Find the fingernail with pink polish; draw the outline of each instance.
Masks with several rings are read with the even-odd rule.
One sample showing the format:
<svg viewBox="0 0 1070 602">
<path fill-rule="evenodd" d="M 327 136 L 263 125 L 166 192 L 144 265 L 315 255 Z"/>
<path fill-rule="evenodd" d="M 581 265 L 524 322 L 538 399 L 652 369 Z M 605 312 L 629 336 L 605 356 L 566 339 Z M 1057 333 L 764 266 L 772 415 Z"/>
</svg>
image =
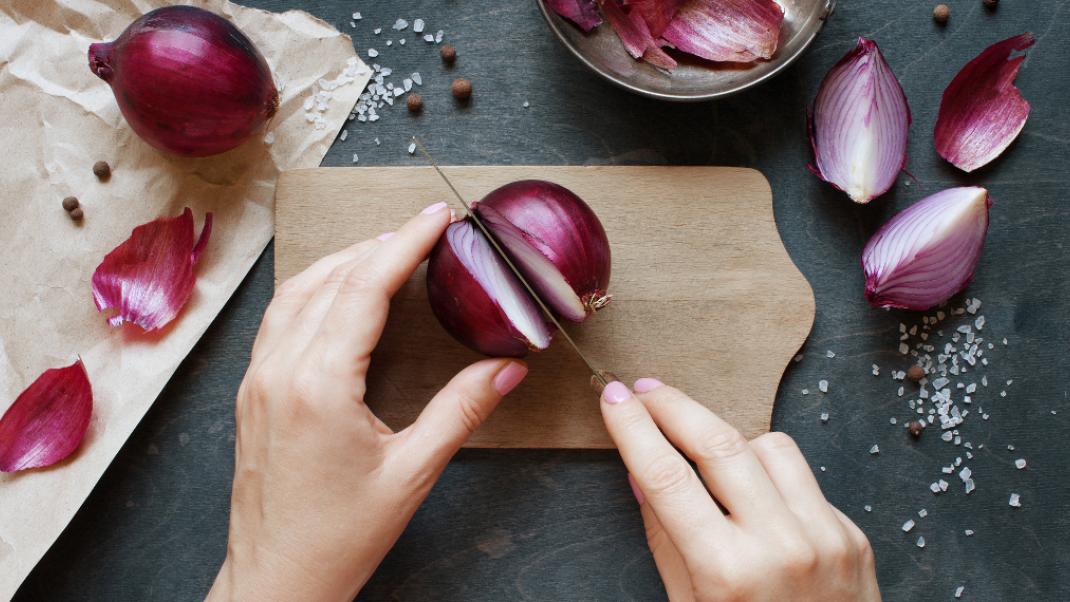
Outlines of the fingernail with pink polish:
<svg viewBox="0 0 1070 602">
<path fill-rule="evenodd" d="M 631 391 L 622 383 L 618 381 L 612 381 L 604 389 L 602 393 L 602 399 L 609 404 L 617 404 L 623 402 L 631 397 Z"/>
<path fill-rule="evenodd" d="M 394 232 L 387 232 L 375 237 L 380 241 L 385 241 L 392 237 L 397 233 Z"/>
<path fill-rule="evenodd" d="M 519 385 L 528 372 L 527 366 L 521 363 L 513 361 L 500 370 L 493 380 L 493 386 L 500 396 L 506 395 Z"/>
<path fill-rule="evenodd" d="M 639 505 L 641 505 L 645 502 L 645 497 L 643 493 L 636 483 L 632 475 L 628 472 L 627 479 L 629 484 L 631 488 L 632 492 L 636 499 Z"/>
<path fill-rule="evenodd" d="M 446 208 L 448 203 L 444 202 L 439 202 L 425 208 L 421 213 L 425 215 L 433 214 Z"/>
<path fill-rule="evenodd" d="M 638 393 L 645 393 L 663 386 L 662 382 L 655 378 L 640 378 L 633 384 L 633 390 Z"/>
</svg>

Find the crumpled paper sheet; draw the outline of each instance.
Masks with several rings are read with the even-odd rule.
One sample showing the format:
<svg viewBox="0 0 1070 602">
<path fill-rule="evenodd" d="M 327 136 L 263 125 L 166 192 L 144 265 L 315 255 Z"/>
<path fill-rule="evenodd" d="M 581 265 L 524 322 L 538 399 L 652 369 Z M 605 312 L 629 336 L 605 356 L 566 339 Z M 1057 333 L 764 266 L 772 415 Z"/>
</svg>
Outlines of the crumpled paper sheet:
<svg viewBox="0 0 1070 602">
<path fill-rule="evenodd" d="M 371 70 L 357 60 L 355 80 L 334 90 L 320 129 L 308 121 L 303 104 L 323 78 L 335 79 L 355 55 L 350 38 L 302 11 L 275 14 L 234 5 L 222 0 L 203 0 L 193 3 L 227 17 L 248 35 L 265 56 L 281 89 L 282 107 L 267 129 L 274 137 L 265 134 L 221 156 L 197 159 L 166 156 L 139 140 L 121 116 L 108 85 L 89 71 L 86 54 L 89 43 L 116 38 L 137 16 L 169 3 L 158 0 L 62 0 L 10 0 L 0 3 L 0 275 L 0 413 L 45 369 L 68 364 L 80 354 L 93 384 L 95 406 L 87 437 L 74 456 L 52 468 L 0 476 L 0 599 L 9 599 L 68 523 L 175 370 L 224 305 L 272 236 L 274 187 L 280 170 L 318 166 L 366 83 Z M 196 269 L 199 278 L 192 298 L 177 320 L 160 334 L 144 335 L 135 327 L 111 328 L 96 310 L 91 295 L 91 274 L 105 254 L 126 238 L 135 226 L 163 215 L 176 216 L 186 206 L 193 208 L 198 231 L 206 210 L 215 213 L 214 233 Z M 78 196 L 86 214 L 81 226 L 71 221 L 59 204 L 68 194 Z M 90 168 L 96 160 L 108 160 L 114 171 L 109 182 L 99 183 Z"/>
</svg>

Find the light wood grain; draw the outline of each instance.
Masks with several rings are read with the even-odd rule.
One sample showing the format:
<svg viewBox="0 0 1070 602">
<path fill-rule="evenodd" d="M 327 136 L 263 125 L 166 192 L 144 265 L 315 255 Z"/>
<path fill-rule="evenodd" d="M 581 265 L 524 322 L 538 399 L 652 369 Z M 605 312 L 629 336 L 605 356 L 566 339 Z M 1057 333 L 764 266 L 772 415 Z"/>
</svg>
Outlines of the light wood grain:
<svg viewBox="0 0 1070 602">
<path fill-rule="evenodd" d="M 596 364 L 625 380 L 654 375 L 684 390 L 752 437 L 768 430 L 773 401 L 782 371 L 808 334 L 815 314 L 812 291 L 783 248 L 773 217 L 770 186 L 760 173 L 748 169 L 707 167 L 472 167 L 444 168 L 467 198 L 476 199 L 503 183 L 526 178 L 548 179 L 572 189 L 592 206 L 606 228 L 613 249 L 612 304 L 582 325 L 566 327 Z M 431 202 L 450 199 L 448 189 L 429 167 L 383 168 L 312 168 L 282 174 L 277 188 L 275 261 L 277 282 L 294 275 L 325 254 L 393 229 Z M 529 357 L 530 374 L 472 438 L 471 447 L 611 448 L 584 365 L 559 341 L 546 352 Z M 480 357 L 449 338 L 428 309 L 422 266 L 395 298 L 389 323 L 372 363 L 367 400 L 376 413 L 395 429 L 409 424 L 432 395 L 457 371 Z"/>
</svg>

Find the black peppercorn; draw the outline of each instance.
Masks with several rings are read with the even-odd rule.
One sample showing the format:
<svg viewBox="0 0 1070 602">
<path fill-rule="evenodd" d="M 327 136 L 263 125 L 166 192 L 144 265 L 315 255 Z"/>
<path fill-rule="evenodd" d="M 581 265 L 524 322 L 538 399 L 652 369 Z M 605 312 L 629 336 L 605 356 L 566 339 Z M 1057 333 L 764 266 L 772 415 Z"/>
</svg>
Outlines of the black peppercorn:
<svg viewBox="0 0 1070 602">
<path fill-rule="evenodd" d="M 925 369 L 918 365 L 912 365 L 907 371 L 907 376 L 911 381 L 917 382 L 921 380 L 925 377 L 926 373 Z"/>
<path fill-rule="evenodd" d="M 93 172 L 99 180 L 104 180 L 110 179 L 111 172 L 110 165 L 105 161 L 97 161 L 93 166 Z"/>
<path fill-rule="evenodd" d="M 936 23 L 943 25 L 948 21 L 950 14 L 950 9 L 948 5 L 944 4 L 937 4 L 933 11 L 933 18 Z"/>
<path fill-rule="evenodd" d="M 422 111 L 423 107 L 423 102 L 421 96 L 412 92 L 407 98 L 407 107 L 410 113 L 418 113 Z"/>
<path fill-rule="evenodd" d="M 908 426 L 908 431 L 911 436 L 918 439 L 926 426 L 920 421 L 911 421 Z"/>
<path fill-rule="evenodd" d="M 63 199 L 62 204 L 63 209 L 69 213 L 79 207 L 79 202 L 77 198 L 73 196 L 69 196 Z"/>
<path fill-rule="evenodd" d="M 72 220 L 76 221 L 80 221 L 84 216 L 83 210 L 79 207 L 75 207 L 73 210 L 69 211 L 69 216 Z"/>
</svg>

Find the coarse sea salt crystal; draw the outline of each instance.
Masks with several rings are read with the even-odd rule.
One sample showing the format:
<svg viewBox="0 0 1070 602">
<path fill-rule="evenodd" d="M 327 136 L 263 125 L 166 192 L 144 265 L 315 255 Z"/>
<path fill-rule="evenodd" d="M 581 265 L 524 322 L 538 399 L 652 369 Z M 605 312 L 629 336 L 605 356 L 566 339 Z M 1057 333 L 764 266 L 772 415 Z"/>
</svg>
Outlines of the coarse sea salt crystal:
<svg viewBox="0 0 1070 602">
<path fill-rule="evenodd" d="M 827 423 L 829 419 L 829 413 L 827 412 L 822 412 L 820 416 L 820 421 L 823 423 Z"/>
<path fill-rule="evenodd" d="M 356 21 L 362 19 L 362 16 L 360 12 L 355 12 L 353 13 L 352 14 L 352 19 Z"/>
<path fill-rule="evenodd" d="M 826 467 L 824 466 L 820 466 L 819 468 L 821 472 L 826 472 Z"/>
<path fill-rule="evenodd" d="M 902 355 L 906 355 L 908 354 L 910 350 L 909 346 L 905 343 L 900 343 L 899 346 L 899 351 Z"/>
<path fill-rule="evenodd" d="M 1021 502 L 1020 495 L 1016 493 L 1011 493 L 1009 499 L 1008 504 L 1013 507 L 1021 507 Z"/>
<path fill-rule="evenodd" d="M 422 78 L 419 72 L 414 72 L 411 76 L 412 81 L 417 85 L 422 85 Z"/>
<path fill-rule="evenodd" d="M 522 107 L 525 108 L 529 108 L 530 106 L 530 102 L 526 100 L 522 103 Z"/>
<path fill-rule="evenodd" d="M 889 423 L 893 425 L 897 424 L 897 419 L 894 417 L 890 417 L 889 419 Z"/>
<path fill-rule="evenodd" d="M 836 357 L 836 353 L 831 350 L 827 350 L 826 353 L 826 357 L 831 358 L 829 359 L 834 358 Z"/>
<path fill-rule="evenodd" d="M 965 587 L 961 585 L 955 589 L 954 596 L 956 598 L 961 598 L 962 595 L 965 589 Z"/>
<path fill-rule="evenodd" d="M 972 474 L 972 470 L 968 467 L 964 467 L 958 474 L 959 478 L 964 482 L 969 481 Z"/>
<path fill-rule="evenodd" d="M 923 508 L 919 510 L 917 514 L 921 518 L 925 518 L 928 514 L 927 510 Z"/>
<path fill-rule="evenodd" d="M 379 35 L 381 33 L 382 29 L 383 28 L 376 28 L 372 31 L 375 35 Z"/>
<path fill-rule="evenodd" d="M 920 548 L 924 548 L 925 546 L 925 541 L 924 537 L 920 536 L 919 536 L 916 542 L 917 547 Z"/>
<path fill-rule="evenodd" d="M 371 58 L 374 58 L 379 56 L 379 52 L 374 48 L 369 48 L 367 52 L 367 56 Z"/>
<path fill-rule="evenodd" d="M 435 34 L 435 35 L 434 39 L 435 43 L 439 43 L 443 40 L 444 32 L 443 30 L 438 30 Z"/>
<path fill-rule="evenodd" d="M 869 449 L 869 453 L 875 455 L 879 454 L 879 447 L 876 443 Z"/>
<path fill-rule="evenodd" d="M 939 483 L 935 482 L 932 482 L 929 487 L 931 491 L 935 494 L 939 494 L 941 491 Z"/>
<path fill-rule="evenodd" d="M 818 386 L 819 390 L 823 393 L 827 393 L 829 385 L 828 381 L 826 380 L 820 380 L 818 384 Z"/>
<path fill-rule="evenodd" d="M 430 43 L 434 43 L 435 37 L 431 34 L 425 34 L 423 37 L 424 41 Z"/>
<path fill-rule="evenodd" d="M 913 519 L 909 519 L 901 527 L 904 532 L 908 532 L 913 529 L 915 525 L 915 521 Z"/>
<path fill-rule="evenodd" d="M 411 142 L 408 146 L 407 150 L 410 155 L 414 155 L 416 148 L 416 144 Z"/>
<path fill-rule="evenodd" d="M 425 23 L 423 19 L 416 18 L 413 23 L 413 31 L 416 33 L 422 33 L 425 27 Z"/>
<path fill-rule="evenodd" d="M 406 39 L 404 38 L 402 38 L 398 40 L 400 46 L 401 45 L 405 45 L 406 43 Z"/>
<path fill-rule="evenodd" d="M 872 512 L 872 506 L 867 504 L 867 505 L 864 506 L 864 510 L 867 512 Z"/>
<path fill-rule="evenodd" d="M 809 394 L 809 390 L 807 388 L 804 388 L 800 390 L 803 395 L 807 395 Z"/>
<path fill-rule="evenodd" d="M 407 20 L 399 18 L 395 22 L 392 27 L 392 29 L 399 31 L 403 30 L 407 28 L 409 24 Z"/>
<path fill-rule="evenodd" d="M 359 159 L 358 155 L 357 153 L 353 153 L 352 158 L 352 163 L 358 163 Z"/>
<path fill-rule="evenodd" d="M 967 537 L 970 537 L 974 535 L 975 531 L 971 529 L 966 529 L 965 528 L 964 533 Z"/>
<path fill-rule="evenodd" d="M 1026 460 L 1024 458 L 1020 458 L 1015 460 L 1014 464 L 1015 464 L 1016 468 L 1020 470 L 1026 468 L 1027 464 Z"/>
<path fill-rule="evenodd" d="M 941 478 L 938 482 L 939 487 L 942 492 L 946 492 L 948 490 L 949 484 L 948 482 L 942 479 Z"/>
<path fill-rule="evenodd" d="M 348 135 L 348 130 L 343 129 L 343 130 L 340 135 L 339 138 L 341 141 L 345 141 L 347 139 Z"/>
</svg>

